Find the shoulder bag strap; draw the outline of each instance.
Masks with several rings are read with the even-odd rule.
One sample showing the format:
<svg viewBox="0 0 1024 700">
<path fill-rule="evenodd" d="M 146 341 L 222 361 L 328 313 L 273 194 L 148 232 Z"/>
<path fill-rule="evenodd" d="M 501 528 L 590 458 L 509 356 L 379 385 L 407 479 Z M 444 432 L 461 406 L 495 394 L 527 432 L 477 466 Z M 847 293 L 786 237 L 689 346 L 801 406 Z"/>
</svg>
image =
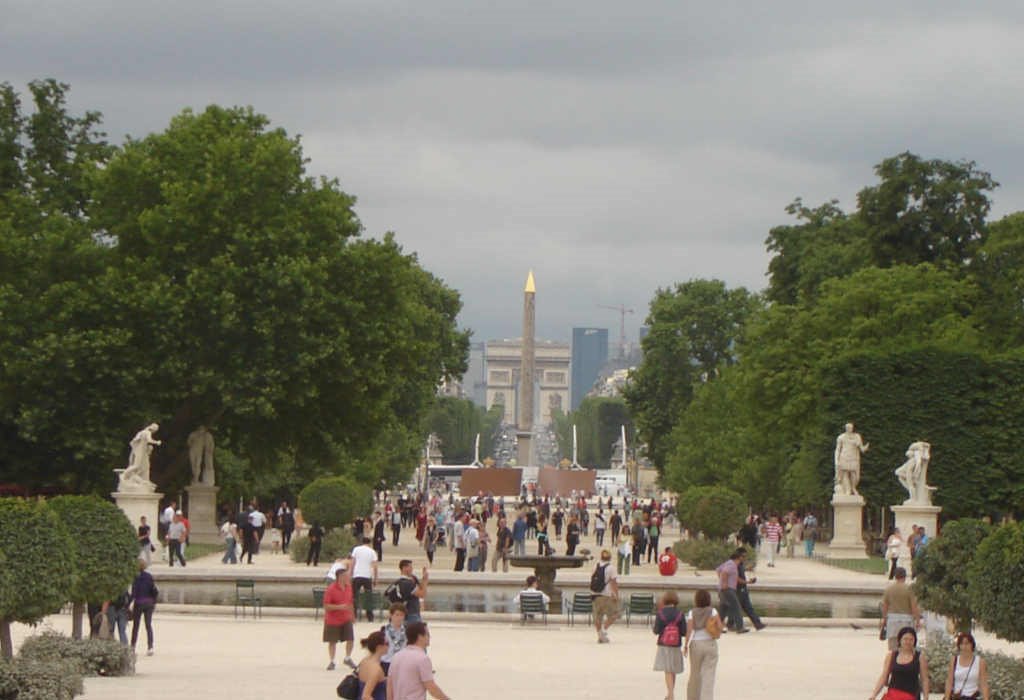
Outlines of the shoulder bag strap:
<svg viewBox="0 0 1024 700">
<path fill-rule="evenodd" d="M 975 663 L 977 658 L 976 652 L 975 655 L 966 673 L 959 692 L 958 691 L 957 695 L 962 695 L 968 679 Z M 955 659 L 955 664 L 958 664 L 958 655 Z M 955 674 L 956 665 L 954 668 L 954 672 Z"/>
</svg>

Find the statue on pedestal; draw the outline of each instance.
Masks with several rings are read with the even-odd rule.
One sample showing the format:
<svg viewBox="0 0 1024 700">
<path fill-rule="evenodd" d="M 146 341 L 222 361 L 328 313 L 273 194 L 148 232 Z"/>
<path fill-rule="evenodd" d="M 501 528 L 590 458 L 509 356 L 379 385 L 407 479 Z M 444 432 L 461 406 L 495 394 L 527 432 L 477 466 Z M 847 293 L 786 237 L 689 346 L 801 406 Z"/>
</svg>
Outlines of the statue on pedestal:
<svg viewBox="0 0 1024 700">
<path fill-rule="evenodd" d="M 861 435 L 855 432 L 853 423 L 846 423 L 844 432 L 837 437 L 834 456 L 835 476 L 834 494 L 842 496 L 855 496 L 859 495 L 857 488 L 860 478 L 860 469 L 861 455 L 867 451 L 869 447 L 868 443 L 863 442 Z"/>
<path fill-rule="evenodd" d="M 190 463 L 193 477 L 192 484 L 202 484 L 211 486 L 215 485 L 214 458 L 214 438 L 205 425 L 201 425 L 188 436 L 187 441 Z"/>
<path fill-rule="evenodd" d="M 894 472 L 900 483 L 908 491 L 909 497 L 904 501 L 904 505 L 921 505 L 932 506 L 931 493 L 936 488 L 927 485 L 927 470 L 930 460 L 930 446 L 928 442 L 919 441 L 911 444 L 906 451 L 907 460 Z"/>
<path fill-rule="evenodd" d="M 155 491 L 155 485 L 150 480 L 150 457 L 154 446 L 160 446 L 161 442 L 153 438 L 153 434 L 159 430 L 159 425 L 153 422 L 138 432 L 129 444 L 131 448 L 128 465 L 124 470 L 114 470 L 120 472 L 118 491 L 123 493 L 132 492 L 140 492 L 147 493 Z"/>
</svg>

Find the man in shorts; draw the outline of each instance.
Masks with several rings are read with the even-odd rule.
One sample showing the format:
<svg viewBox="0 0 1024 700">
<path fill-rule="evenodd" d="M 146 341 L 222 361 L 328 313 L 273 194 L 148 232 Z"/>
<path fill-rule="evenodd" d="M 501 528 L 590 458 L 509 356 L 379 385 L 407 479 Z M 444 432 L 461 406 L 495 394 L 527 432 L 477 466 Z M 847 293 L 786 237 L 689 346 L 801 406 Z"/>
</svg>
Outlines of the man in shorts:
<svg viewBox="0 0 1024 700">
<path fill-rule="evenodd" d="M 354 670 L 357 666 L 351 658 L 354 639 L 353 621 L 354 617 L 353 592 L 348 565 L 344 564 L 337 568 L 334 582 L 325 590 L 323 603 L 324 615 L 323 641 L 328 644 L 329 662 L 327 670 L 336 669 L 335 658 L 337 643 L 343 640 L 346 644 L 345 658 L 343 662 Z"/>
<path fill-rule="evenodd" d="M 597 567 L 603 567 L 604 575 L 604 586 L 602 591 L 593 595 L 593 614 L 598 637 L 598 643 L 606 643 L 610 641 L 607 634 L 607 629 L 620 617 L 619 600 L 619 590 L 615 568 L 611 564 L 611 552 L 606 549 L 601 551 L 601 560 Z"/>
<path fill-rule="evenodd" d="M 903 567 L 896 567 L 895 572 L 895 582 L 888 585 L 884 593 L 882 601 L 882 623 L 885 627 L 889 651 L 895 651 L 898 645 L 898 640 L 897 636 L 900 629 L 907 627 L 920 628 L 921 612 L 913 590 L 906 584 L 907 572 Z"/>
</svg>

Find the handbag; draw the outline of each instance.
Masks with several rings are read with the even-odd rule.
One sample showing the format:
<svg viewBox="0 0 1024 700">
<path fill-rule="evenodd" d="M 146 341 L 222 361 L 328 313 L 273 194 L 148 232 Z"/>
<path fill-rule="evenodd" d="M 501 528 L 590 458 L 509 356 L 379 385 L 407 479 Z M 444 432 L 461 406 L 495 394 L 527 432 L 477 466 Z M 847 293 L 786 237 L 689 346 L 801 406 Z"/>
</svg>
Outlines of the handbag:
<svg viewBox="0 0 1024 700">
<path fill-rule="evenodd" d="M 879 633 L 879 641 L 887 641 L 887 618 L 882 617 Z"/>
<path fill-rule="evenodd" d="M 358 700 L 359 694 L 359 682 L 358 677 L 355 672 L 345 676 L 337 688 L 337 695 L 341 698 L 348 700 Z"/>
</svg>

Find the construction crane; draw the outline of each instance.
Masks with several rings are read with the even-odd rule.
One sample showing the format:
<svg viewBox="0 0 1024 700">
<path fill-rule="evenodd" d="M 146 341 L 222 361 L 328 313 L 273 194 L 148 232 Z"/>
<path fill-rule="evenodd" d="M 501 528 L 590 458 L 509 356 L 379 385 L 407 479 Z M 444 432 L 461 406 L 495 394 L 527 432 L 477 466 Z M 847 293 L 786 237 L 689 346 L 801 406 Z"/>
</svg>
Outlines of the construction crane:
<svg viewBox="0 0 1024 700">
<path fill-rule="evenodd" d="M 617 306 L 598 304 L 596 307 L 616 311 L 620 313 L 619 355 L 619 360 L 624 361 L 626 356 L 625 347 L 626 347 L 625 324 L 625 317 L 628 312 L 630 314 L 635 313 L 634 309 L 626 307 L 625 305 L 617 305 Z"/>
</svg>

